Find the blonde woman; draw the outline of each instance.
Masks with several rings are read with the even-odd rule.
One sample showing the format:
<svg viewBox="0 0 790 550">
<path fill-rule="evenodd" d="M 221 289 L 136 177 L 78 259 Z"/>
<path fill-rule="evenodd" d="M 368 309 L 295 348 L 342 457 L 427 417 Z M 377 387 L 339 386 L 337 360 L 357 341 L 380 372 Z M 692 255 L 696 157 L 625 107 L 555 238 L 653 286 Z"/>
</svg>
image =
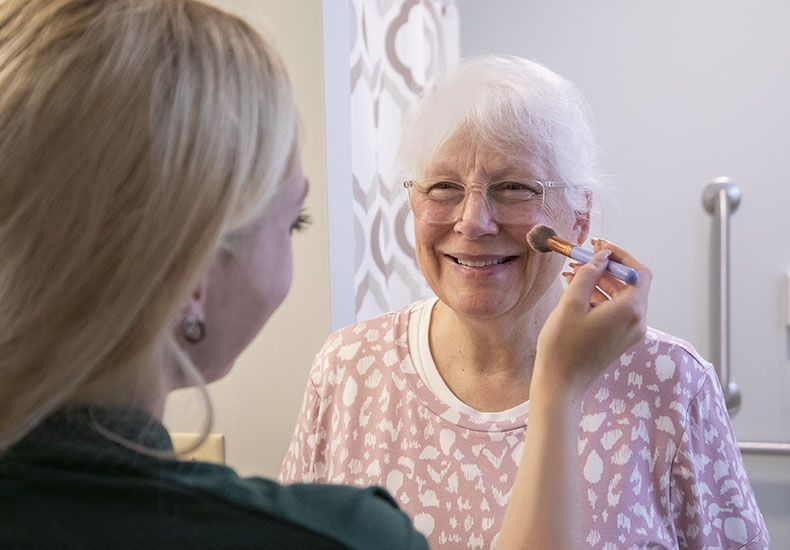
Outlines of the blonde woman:
<svg viewBox="0 0 790 550">
<path fill-rule="evenodd" d="M 0 4 L 0 444 L 0 548 L 130 548 L 425 549 L 428 543 L 382 489 L 300 485 L 285 487 L 261 478 L 243 479 L 224 466 L 178 461 L 161 419 L 165 396 L 176 387 L 205 384 L 224 376 L 287 293 L 291 280 L 291 233 L 303 225 L 302 205 L 307 189 L 298 158 L 295 109 L 285 72 L 277 55 L 244 22 L 194 0 L 6 0 Z M 502 547 L 572 547 L 576 542 L 558 519 L 574 522 L 573 509 L 535 500 L 549 482 L 559 500 L 574 496 L 574 478 L 565 476 L 573 462 L 579 395 L 605 364 L 642 335 L 650 272 L 612 246 L 621 259 L 642 272 L 642 284 L 615 293 L 614 300 L 590 309 L 593 290 L 605 267 L 605 250 L 580 271 L 544 330 L 537 361 L 548 396 L 563 378 L 563 393 L 532 418 L 525 455 L 529 460 L 515 486 L 510 524 L 503 530 Z M 558 343 L 570 330 L 577 337 L 557 355 Z"/>
</svg>

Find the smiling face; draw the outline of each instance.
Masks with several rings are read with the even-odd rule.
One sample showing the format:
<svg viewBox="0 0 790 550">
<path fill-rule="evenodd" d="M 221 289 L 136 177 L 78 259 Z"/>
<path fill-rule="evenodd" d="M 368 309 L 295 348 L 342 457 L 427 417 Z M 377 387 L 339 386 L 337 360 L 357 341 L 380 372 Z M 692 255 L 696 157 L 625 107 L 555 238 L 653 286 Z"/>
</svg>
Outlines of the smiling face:
<svg viewBox="0 0 790 550">
<path fill-rule="evenodd" d="M 561 189 L 547 190 L 543 209 L 519 224 L 502 224 L 495 221 L 481 193 L 470 193 L 461 217 L 457 222 L 440 225 L 428 224 L 415 217 L 415 233 L 417 258 L 424 277 L 441 301 L 461 316 L 476 318 L 498 318 L 511 315 L 522 316 L 541 303 L 552 309 L 561 291 L 559 276 L 565 258 L 555 253 L 542 254 L 532 250 L 527 243 L 526 234 L 534 225 L 543 224 L 553 227 L 559 235 L 574 242 L 580 242 L 586 238 L 589 224 L 586 216 L 577 215 L 569 205 Z M 494 151 L 473 139 L 461 135 L 450 139 L 426 168 L 425 178 L 444 177 L 470 184 L 486 185 L 506 181 L 547 180 L 554 179 L 525 155 Z"/>
</svg>

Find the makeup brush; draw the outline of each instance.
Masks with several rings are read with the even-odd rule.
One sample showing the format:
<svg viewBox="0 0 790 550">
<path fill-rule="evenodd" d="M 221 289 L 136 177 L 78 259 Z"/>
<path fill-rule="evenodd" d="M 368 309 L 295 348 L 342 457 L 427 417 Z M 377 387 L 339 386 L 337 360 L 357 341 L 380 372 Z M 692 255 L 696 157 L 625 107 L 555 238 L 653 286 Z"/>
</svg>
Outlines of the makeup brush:
<svg viewBox="0 0 790 550">
<path fill-rule="evenodd" d="M 527 235 L 528 244 L 535 250 L 542 253 L 554 251 L 564 255 L 582 263 L 588 262 L 592 257 L 594 253 L 559 237 L 552 228 L 545 225 L 537 225 L 530 230 Z M 613 260 L 609 260 L 606 270 L 615 277 L 627 283 L 634 284 L 638 279 L 637 271 Z"/>
</svg>

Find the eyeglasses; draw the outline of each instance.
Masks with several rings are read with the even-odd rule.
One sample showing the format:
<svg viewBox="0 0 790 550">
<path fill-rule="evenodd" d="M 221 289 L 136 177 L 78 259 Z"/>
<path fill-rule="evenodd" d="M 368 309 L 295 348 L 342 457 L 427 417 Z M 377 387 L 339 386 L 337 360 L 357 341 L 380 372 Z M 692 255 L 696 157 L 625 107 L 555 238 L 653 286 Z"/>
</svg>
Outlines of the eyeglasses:
<svg viewBox="0 0 790 550">
<path fill-rule="evenodd" d="M 484 185 L 468 185 L 445 178 L 428 179 L 404 181 L 403 185 L 409 192 L 413 211 L 416 217 L 428 224 L 445 224 L 454 223 L 461 219 L 469 196 L 474 190 L 481 193 L 490 214 L 496 222 L 506 224 L 518 224 L 528 222 L 530 217 L 540 213 L 544 206 L 545 193 L 550 189 L 566 187 L 566 183 L 560 182 L 531 180 L 519 181 L 510 180 Z"/>
</svg>

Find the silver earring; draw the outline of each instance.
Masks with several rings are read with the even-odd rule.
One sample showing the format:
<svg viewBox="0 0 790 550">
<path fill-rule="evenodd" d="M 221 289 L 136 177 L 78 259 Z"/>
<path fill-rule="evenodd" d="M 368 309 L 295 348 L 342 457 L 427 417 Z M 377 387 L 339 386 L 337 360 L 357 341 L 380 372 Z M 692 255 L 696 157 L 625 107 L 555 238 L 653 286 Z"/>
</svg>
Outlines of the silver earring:
<svg viewBox="0 0 790 550">
<path fill-rule="evenodd" d="M 182 326 L 183 336 L 185 340 L 193 344 L 202 341 L 205 336 L 205 327 L 203 321 L 193 314 L 189 314 L 183 319 Z"/>
</svg>

